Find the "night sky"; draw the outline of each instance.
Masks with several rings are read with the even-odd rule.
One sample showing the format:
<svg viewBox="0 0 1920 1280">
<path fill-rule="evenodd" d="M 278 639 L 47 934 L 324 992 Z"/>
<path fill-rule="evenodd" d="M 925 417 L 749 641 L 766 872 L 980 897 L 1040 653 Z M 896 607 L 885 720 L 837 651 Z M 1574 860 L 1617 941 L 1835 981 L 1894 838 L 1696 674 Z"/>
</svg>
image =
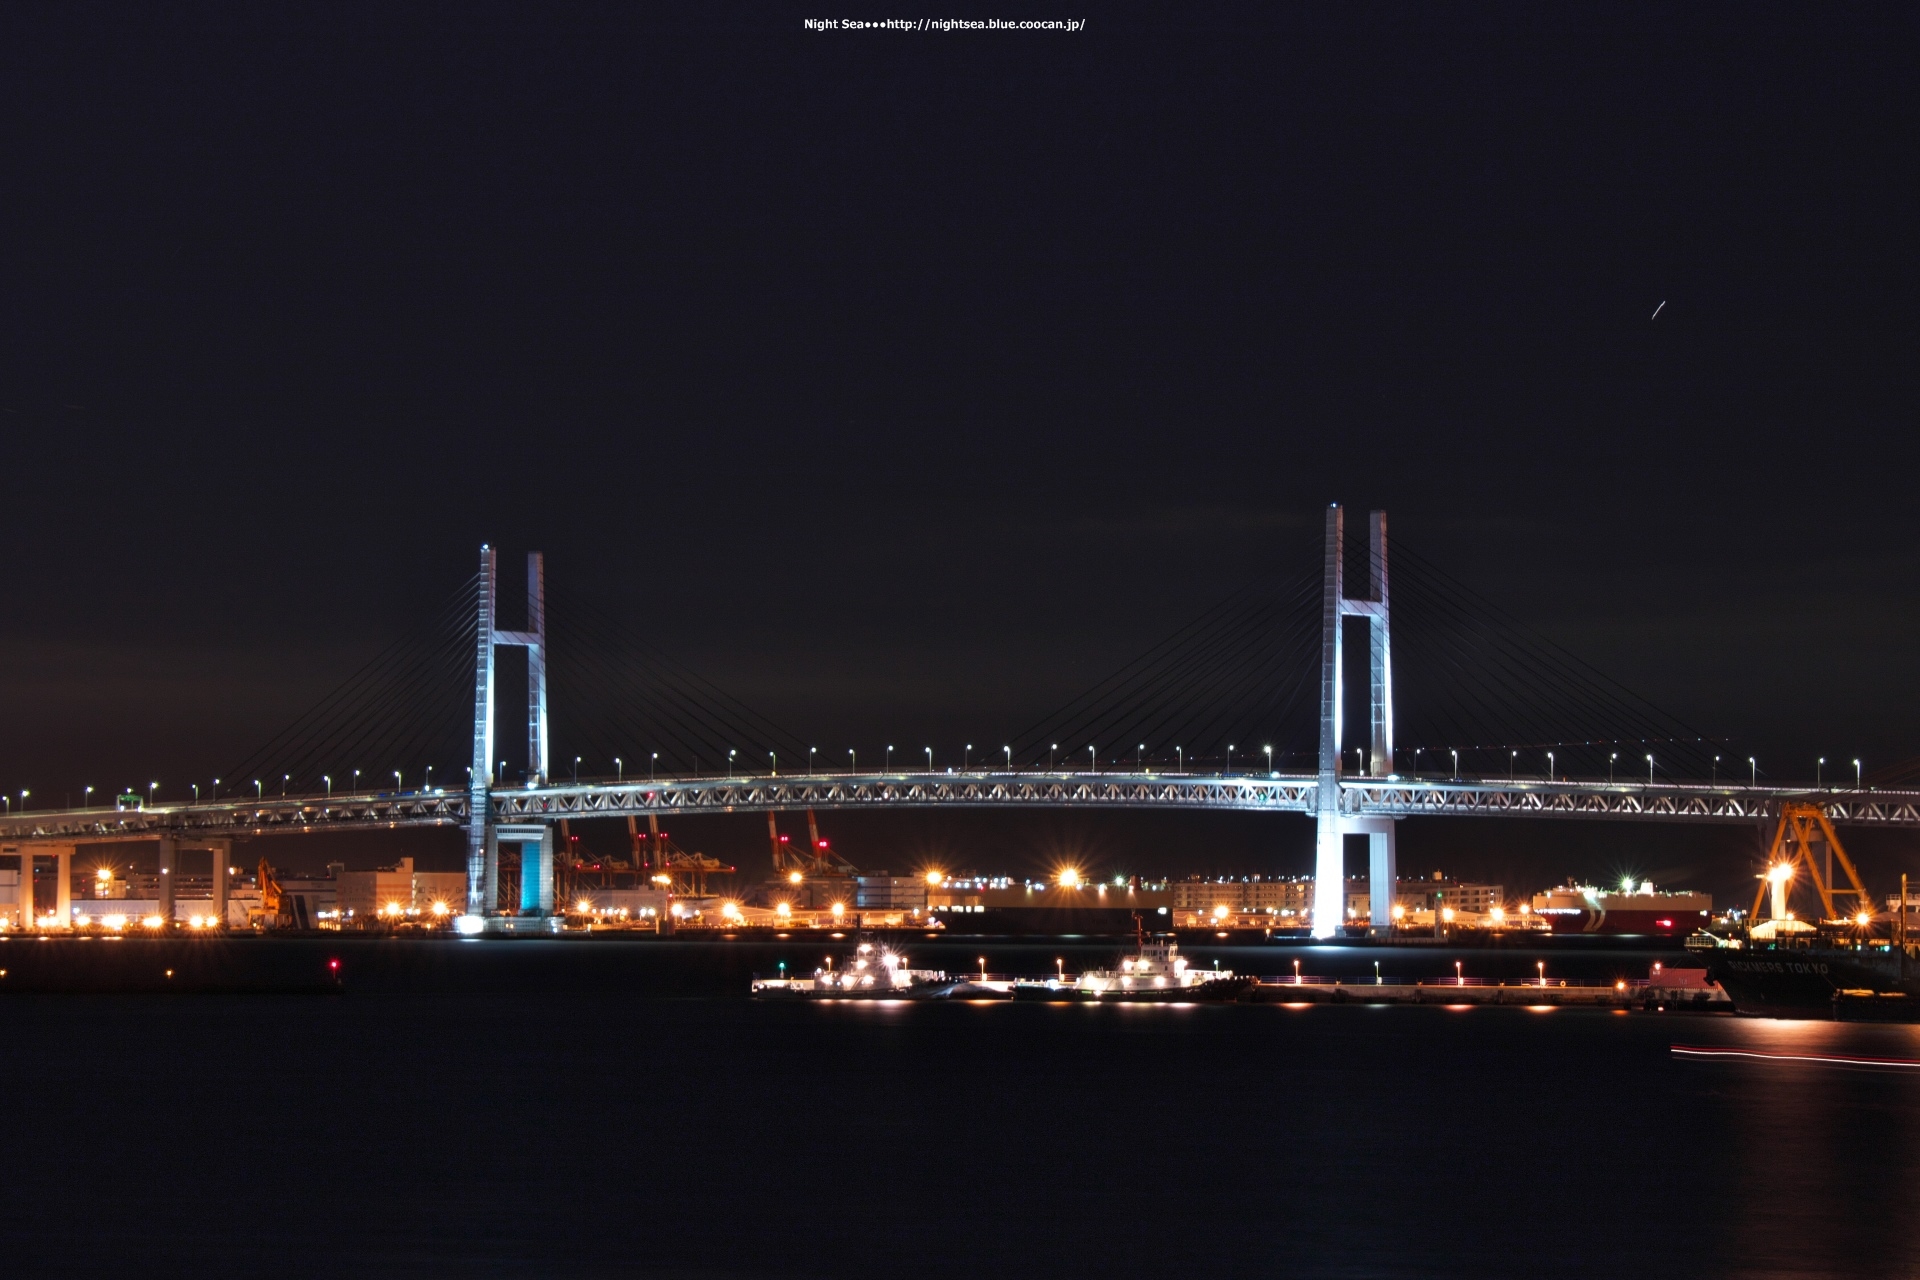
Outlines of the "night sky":
<svg viewBox="0 0 1920 1280">
<path fill-rule="evenodd" d="M 552 579 L 601 596 L 661 646 L 822 749 L 937 746 L 942 760 L 1029 723 L 1224 593 L 1309 546 L 1327 501 L 1391 511 L 1396 538 L 1667 710 L 1758 757 L 1774 778 L 1811 778 L 1819 755 L 1885 769 L 1919 754 L 1916 378 L 1920 22 L 1908 6 L 1103 4 L 1083 32 L 804 32 L 808 9 L 774 6 L 55 4 L 0 8 L 0 406 L 7 580 L 0 601 L 0 788 L 46 798 L 158 779 L 178 792 L 267 738 L 470 575 L 478 543 L 545 551 Z M 1021 872 L 1066 855 L 1125 870 L 1308 870 L 1306 822 L 1056 814 L 834 818 L 843 848 L 874 866 L 931 858 Z M 1429 823 L 1406 829 L 1402 866 L 1504 875 L 1523 886 L 1632 868 L 1738 892 L 1756 836 L 1749 830 Z M 765 828 L 745 818 L 676 833 L 688 846 L 761 857 Z M 1871 881 L 1899 874 L 1920 841 L 1862 837 Z M 351 850 L 368 862 L 407 844 L 454 856 L 426 837 Z M 1075 16 L 1001 3 L 975 16 Z"/>
</svg>

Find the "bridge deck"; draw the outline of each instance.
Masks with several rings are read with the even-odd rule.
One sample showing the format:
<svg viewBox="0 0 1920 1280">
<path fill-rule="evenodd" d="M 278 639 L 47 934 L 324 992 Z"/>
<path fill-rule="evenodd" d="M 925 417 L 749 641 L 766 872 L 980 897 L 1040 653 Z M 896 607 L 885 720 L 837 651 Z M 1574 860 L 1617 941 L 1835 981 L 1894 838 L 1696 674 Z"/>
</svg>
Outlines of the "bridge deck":
<svg viewBox="0 0 1920 1280">
<path fill-rule="evenodd" d="M 500 788 L 489 795 L 497 821 L 538 822 L 651 813 L 755 813 L 769 810 L 937 807 L 1080 807 L 1190 809 L 1310 813 L 1318 792 L 1312 775 L 964 771 L 960 772 L 680 778 Z M 1771 819 L 1785 799 L 1818 802 L 1835 823 L 1920 828 L 1920 792 L 1765 787 L 1433 778 L 1346 778 L 1341 781 L 1342 811 L 1355 818 L 1447 816 L 1613 819 L 1672 822 L 1755 822 Z M 0 842 L 89 843 L 173 836 L 192 839 L 329 830 L 461 825 L 468 819 L 469 797 L 463 790 L 248 798 L 125 810 L 103 808 L 30 812 L 0 818 Z"/>
</svg>

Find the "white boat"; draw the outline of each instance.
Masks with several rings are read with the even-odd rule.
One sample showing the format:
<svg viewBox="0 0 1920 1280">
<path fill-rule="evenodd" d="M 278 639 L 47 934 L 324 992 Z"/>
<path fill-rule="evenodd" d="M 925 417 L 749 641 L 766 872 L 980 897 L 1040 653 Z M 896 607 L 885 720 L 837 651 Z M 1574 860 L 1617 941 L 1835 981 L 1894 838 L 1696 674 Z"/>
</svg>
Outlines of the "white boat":
<svg viewBox="0 0 1920 1280">
<path fill-rule="evenodd" d="M 1151 1001 L 1230 1000 L 1250 982 L 1228 969 L 1194 967 L 1172 939 L 1141 935 L 1134 953 L 1119 960 L 1118 968 L 1089 970 L 1073 977 L 1016 983 L 1013 998 L 1024 1000 L 1078 1000 L 1132 1002 Z"/>
<path fill-rule="evenodd" d="M 948 995 L 958 983 L 943 971 L 911 968 L 906 957 L 886 947 L 862 942 L 853 956 L 836 968 L 831 960 L 810 977 L 754 977 L 751 993 L 762 998 L 888 998 L 903 999 L 939 998 Z"/>
</svg>

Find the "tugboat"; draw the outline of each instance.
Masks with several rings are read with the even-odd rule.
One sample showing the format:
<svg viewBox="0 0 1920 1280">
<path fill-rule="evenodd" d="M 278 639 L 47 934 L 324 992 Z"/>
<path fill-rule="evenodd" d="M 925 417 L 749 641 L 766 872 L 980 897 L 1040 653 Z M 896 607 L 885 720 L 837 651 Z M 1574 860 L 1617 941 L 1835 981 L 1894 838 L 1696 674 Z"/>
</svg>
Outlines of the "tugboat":
<svg viewBox="0 0 1920 1280">
<path fill-rule="evenodd" d="M 836 969 L 830 959 L 810 977 L 754 977 L 751 990 L 756 999 L 939 999 L 948 997 L 963 980 L 949 978 L 944 971 L 910 968 L 906 957 L 886 947 L 861 942 L 852 957 Z"/>
<path fill-rule="evenodd" d="M 1013 998 L 1018 1001 L 1158 1002 L 1231 1001 L 1252 984 L 1252 979 L 1237 977 L 1231 970 L 1194 968 L 1178 951 L 1178 943 L 1167 936 L 1147 937 L 1136 914 L 1136 948 L 1133 955 L 1121 958 L 1117 969 L 1089 970 L 1071 979 L 1022 980 L 1013 984 Z"/>
</svg>

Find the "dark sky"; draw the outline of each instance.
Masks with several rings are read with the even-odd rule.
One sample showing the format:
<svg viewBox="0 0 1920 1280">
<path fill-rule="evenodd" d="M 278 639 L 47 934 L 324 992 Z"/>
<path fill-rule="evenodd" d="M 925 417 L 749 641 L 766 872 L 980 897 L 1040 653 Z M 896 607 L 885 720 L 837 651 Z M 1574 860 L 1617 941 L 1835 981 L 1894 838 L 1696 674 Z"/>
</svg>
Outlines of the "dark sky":
<svg viewBox="0 0 1920 1280">
<path fill-rule="evenodd" d="M 1887 764 L 1919 754 L 1915 537 L 1917 21 L 1910 5 L 1102 5 L 1084 32 L 803 32 L 804 8 L 744 5 L 108 5 L 61 2 L 0 9 L 0 419 L 8 580 L 0 594 L 0 784 L 13 793 L 206 776 L 271 733 L 470 574 L 478 542 L 547 552 L 550 572 L 644 617 L 659 643 L 807 738 L 859 746 L 991 739 L 1039 714 L 1310 535 L 1327 501 L 1389 508 L 1398 538 L 1677 715 L 1760 753 L 1776 776 L 1807 776 L 1817 755 Z M 1119 829 L 1089 820 L 1073 830 L 1137 863 L 1258 863 L 1263 835 Z M 1513 837 L 1474 829 L 1431 846 L 1467 858 Z M 872 837 L 900 849 L 948 829 L 916 818 Z M 1002 3 L 977 16 L 1071 16 Z"/>
</svg>

